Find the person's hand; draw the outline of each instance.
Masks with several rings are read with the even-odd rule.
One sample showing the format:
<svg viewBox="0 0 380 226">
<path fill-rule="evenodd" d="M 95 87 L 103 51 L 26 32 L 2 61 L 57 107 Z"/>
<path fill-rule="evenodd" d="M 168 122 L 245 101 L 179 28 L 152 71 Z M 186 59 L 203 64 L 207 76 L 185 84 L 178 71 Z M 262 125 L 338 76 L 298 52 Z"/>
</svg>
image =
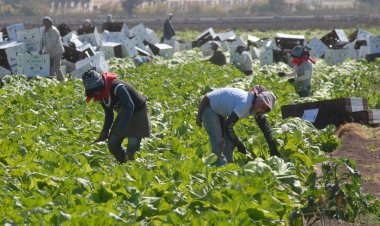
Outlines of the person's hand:
<svg viewBox="0 0 380 226">
<path fill-rule="evenodd" d="M 285 72 L 278 72 L 278 76 L 280 77 L 284 77 L 286 75 Z"/>
<path fill-rule="evenodd" d="M 200 127 L 202 127 L 202 121 L 201 117 L 197 117 L 196 120 L 196 125 Z"/>
<path fill-rule="evenodd" d="M 92 143 L 95 143 L 107 140 L 109 135 L 109 132 L 105 130 L 102 130 L 100 134 L 98 139 L 97 139 Z"/>
<path fill-rule="evenodd" d="M 244 154 L 247 154 L 248 153 L 245 146 L 242 144 L 237 147 L 238 151 Z"/>
<path fill-rule="evenodd" d="M 40 50 L 39 53 L 40 56 L 42 54 L 42 50 Z"/>
<path fill-rule="evenodd" d="M 293 83 L 295 82 L 295 78 L 292 78 L 288 79 L 288 82 Z"/>
</svg>

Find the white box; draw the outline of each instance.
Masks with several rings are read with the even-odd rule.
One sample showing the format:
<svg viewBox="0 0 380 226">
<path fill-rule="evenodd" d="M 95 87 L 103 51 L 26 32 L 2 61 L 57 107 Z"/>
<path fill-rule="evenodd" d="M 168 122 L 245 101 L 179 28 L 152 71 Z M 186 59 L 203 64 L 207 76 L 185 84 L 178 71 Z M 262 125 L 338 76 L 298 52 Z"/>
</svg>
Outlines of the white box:
<svg viewBox="0 0 380 226">
<path fill-rule="evenodd" d="M 26 51 L 31 52 L 40 51 L 41 43 L 41 35 L 42 37 L 41 29 L 39 28 L 34 28 L 30 29 L 18 30 L 16 32 L 18 42 L 23 42 L 25 45 Z"/>
<path fill-rule="evenodd" d="M 133 43 L 128 39 L 127 39 L 122 43 L 122 47 L 123 57 L 134 57 L 139 54 L 138 53 L 136 49 L 135 48 L 134 43 Z M 145 46 L 144 47 L 145 49 Z"/>
<path fill-rule="evenodd" d="M 358 57 L 361 58 L 366 58 L 366 55 L 370 54 L 369 53 L 369 47 L 367 46 L 361 46 L 359 50 L 359 52 Z"/>
<path fill-rule="evenodd" d="M 115 57 L 115 48 L 119 46 L 120 46 L 121 49 L 121 43 L 105 42 L 103 42 L 99 50 L 104 52 L 105 56 L 105 59 L 109 59 L 113 57 Z"/>
<path fill-rule="evenodd" d="M 0 78 L 4 77 L 6 75 L 10 75 L 12 72 L 7 69 L 2 67 L 1 65 L 0 68 Z"/>
<path fill-rule="evenodd" d="M 21 54 L 17 56 L 18 65 L 17 63 L 17 73 L 26 75 L 28 77 L 34 77 L 38 75 L 44 77 L 48 77 L 50 74 L 50 58 L 49 54 L 36 55 L 26 54 Z"/>
<path fill-rule="evenodd" d="M 96 27 L 95 26 L 94 32 L 90 34 L 86 34 L 80 35 L 78 37 L 79 40 L 84 43 L 88 43 L 95 47 L 96 47 L 100 46 L 101 42 L 101 36 L 98 32 Z"/>
<path fill-rule="evenodd" d="M 133 37 L 137 36 L 144 37 L 146 32 L 145 26 L 141 23 L 137 25 L 129 30 L 129 37 Z"/>
<path fill-rule="evenodd" d="M 73 78 L 77 78 L 81 79 L 84 72 L 88 71 L 92 66 L 89 64 L 84 64 L 86 65 L 81 65 L 83 66 L 75 70 L 70 72 L 70 74 Z"/>
<path fill-rule="evenodd" d="M 273 64 L 273 50 L 271 49 L 265 49 L 264 51 L 260 53 L 260 66 L 269 65 Z"/>
<path fill-rule="evenodd" d="M 200 47 L 200 51 L 201 50 L 203 56 L 205 57 L 210 56 L 213 54 L 213 49 L 212 51 L 211 46 L 209 42 L 208 42 L 204 44 Z"/>
<path fill-rule="evenodd" d="M 354 59 L 358 59 L 359 57 L 358 58 L 359 51 L 355 49 L 355 44 L 351 42 L 347 44 L 342 48 L 350 50 L 349 51 L 348 58 Z"/>
<path fill-rule="evenodd" d="M 329 64 L 333 64 L 334 65 L 342 62 L 348 58 L 349 58 L 350 50 L 348 49 L 326 49 L 325 51 L 324 58 L 325 62 Z"/>
<path fill-rule="evenodd" d="M 73 43 L 76 46 L 73 48 L 78 48 L 82 46 L 83 44 L 83 42 L 79 40 L 78 36 L 73 32 L 71 32 L 62 38 L 63 40 L 63 45 L 67 46 L 68 47 L 72 46 Z"/>
<path fill-rule="evenodd" d="M 126 36 L 124 36 L 124 34 L 120 32 L 104 32 L 103 35 L 103 42 L 108 42 L 119 43 L 123 43 L 125 39 L 130 39 Z"/>
<path fill-rule="evenodd" d="M 380 36 L 369 36 L 368 38 L 367 36 L 366 42 L 367 40 L 367 45 L 369 48 L 369 54 L 380 53 Z"/>
<path fill-rule="evenodd" d="M 17 64 L 17 55 L 21 54 L 25 54 L 26 52 L 25 44 L 23 43 L 11 42 L 0 46 L 0 50 L 3 51 L 5 51 L 9 65 L 14 66 Z"/>
<path fill-rule="evenodd" d="M 144 35 L 144 40 L 145 40 L 150 43 L 152 44 L 156 44 L 160 42 L 159 41 L 158 37 L 154 31 L 155 30 L 153 30 L 149 28 L 144 29 L 146 30 L 145 37 Z"/>
<path fill-rule="evenodd" d="M 252 48 L 251 49 L 251 53 L 252 59 L 260 59 L 260 50 L 258 48 L 254 47 Z"/>
<path fill-rule="evenodd" d="M 16 35 L 17 30 L 24 30 L 25 28 L 24 29 L 24 24 L 22 23 L 17 23 L 19 24 L 14 24 L 6 26 L 6 28 L 8 35 L 8 40 L 16 40 L 17 38 L 17 33 Z"/>
<path fill-rule="evenodd" d="M 120 32 L 122 36 L 126 38 L 129 37 L 129 28 L 128 27 L 124 22 L 122 28 Z"/>
<path fill-rule="evenodd" d="M 133 46 L 136 46 L 142 49 L 146 47 L 145 46 L 143 42 L 143 38 L 139 36 L 136 36 L 134 37 L 129 40 Z"/>
<path fill-rule="evenodd" d="M 159 50 L 158 56 L 159 55 L 165 58 L 172 58 L 174 54 L 174 50 L 173 47 L 166 44 L 155 44 L 155 45 Z"/>
<path fill-rule="evenodd" d="M 246 43 L 241 36 L 237 36 L 239 37 L 236 37 L 234 41 L 231 42 L 231 45 L 242 46 L 246 46 Z"/>
<path fill-rule="evenodd" d="M 180 51 L 184 51 L 191 50 L 192 48 L 192 42 L 190 41 L 186 41 L 184 42 L 178 42 L 179 50 Z"/>
<path fill-rule="evenodd" d="M 374 36 L 373 34 L 365 30 L 361 29 L 357 29 L 356 34 L 357 32 L 355 39 L 358 40 L 364 40 L 368 37 L 370 36 Z"/>
<path fill-rule="evenodd" d="M 327 47 L 321 40 L 317 38 L 313 38 L 306 46 L 312 50 L 311 53 L 312 56 L 316 58 L 320 58 L 324 53 L 327 48 Z"/>
<path fill-rule="evenodd" d="M 235 35 L 234 31 L 230 31 L 223 33 L 219 33 L 215 36 L 217 36 L 217 40 L 218 39 L 221 41 L 234 41 L 232 40 L 236 39 L 236 33 Z"/>
<path fill-rule="evenodd" d="M 77 70 L 89 64 L 92 67 L 96 67 L 100 69 L 104 72 L 108 72 L 109 68 L 108 64 L 103 55 L 99 54 L 96 54 L 96 55 L 89 58 L 84 59 L 79 61 L 75 63 L 75 66 L 76 70 Z M 89 69 L 88 67 L 87 70 Z"/>
<path fill-rule="evenodd" d="M 0 43 L 3 42 L 3 32 L 0 32 Z"/>
</svg>

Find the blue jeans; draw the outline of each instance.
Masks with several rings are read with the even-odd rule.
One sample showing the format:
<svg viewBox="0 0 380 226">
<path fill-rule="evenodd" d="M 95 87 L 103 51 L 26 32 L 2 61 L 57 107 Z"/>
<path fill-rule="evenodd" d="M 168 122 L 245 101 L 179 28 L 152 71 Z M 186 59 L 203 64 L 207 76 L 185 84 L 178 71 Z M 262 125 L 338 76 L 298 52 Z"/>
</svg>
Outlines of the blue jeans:
<svg viewBox="0 0 380 226">
<path fill-rule="evenodd" d="M 110 151 L 116 159 L 117 160 L 121 163 L 125 163 L 128 158 L 128 160 L 132 160 L 134 159 L 134 155 L 140 148 L 141 138 L 132 137 L 128 137 L 128 143 L 126 151 L 122 146 L 122 143 L 124 139 L 124 137 L 122 138 L 116 135 L 112 134 L 111 134 L 108 140 L 108 147 Z"/>
<path fill-rule="evenodd" d="M 216 165 L 219 166 L 225 165 L 227 162 L 230 163 L 234 162 L 233 156 L 233 152 L 234 146 L 229 138 L 224 134 L 222 122 L 220 116 L 211 109 L 211 107 L 206 107 L 203 113 L 202 118 L 203 124 L 208 134 L 211 144 L 212 152 L 217 155 L 218 159 Z"/>
</svg>

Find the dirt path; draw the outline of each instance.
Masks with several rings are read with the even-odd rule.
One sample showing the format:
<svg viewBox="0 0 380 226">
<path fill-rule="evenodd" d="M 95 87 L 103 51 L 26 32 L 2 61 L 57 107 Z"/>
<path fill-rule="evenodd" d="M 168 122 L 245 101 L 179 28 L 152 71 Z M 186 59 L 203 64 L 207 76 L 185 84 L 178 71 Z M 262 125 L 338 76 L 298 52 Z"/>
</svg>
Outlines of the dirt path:
<svg viewBox="0 0 380 226">
<path fill-rule="evenodd" d="M 355 160 L 357 164 L 357 167 L 362 176 L 362 186 L 365 192 L 373 194 L 378 199 L 380 199 L 380 128 L 370 128 L 357 124 L 351 123 L 353 124 L 347 124 L 338 129 L 337 134 L 342 142 L 342 144 L 333 152 L 329 155 L 336 157 L 346 157 Z"/>
</svg>

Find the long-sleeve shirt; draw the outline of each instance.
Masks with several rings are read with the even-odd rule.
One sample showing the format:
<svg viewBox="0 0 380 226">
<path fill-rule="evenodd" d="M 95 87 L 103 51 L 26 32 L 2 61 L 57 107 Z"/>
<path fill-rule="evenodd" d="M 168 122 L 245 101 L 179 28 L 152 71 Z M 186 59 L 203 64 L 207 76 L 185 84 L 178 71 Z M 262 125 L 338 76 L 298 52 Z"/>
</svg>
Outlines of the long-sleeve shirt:
<svg viewBox="0 0 380 226">
<path fill-rule="evenodd" d="M 219 50 L 214 51 L 213 55 L 209 58 L 209 61 L 213 64 L 221 66 L 225 65 L 227 62 L 226 63 L 226 58 L 224 54 L 221 50 L 217 49 Z"/>
<path fill-rule="evenodd" d="M 58 30 L 55 26 L 53 26 L 47 30 L 45 28 L 42 34 L 41 43 L 41 52 L 45 47 L 45 50 L 49 55 L 53 57 L 62 55 L 64 51 L 64 48 L 61 39 L 60 34 Z"/>
<path fill-rule="evenodd" d="M 244 71 L 249 71 L 253 69 L 253 65 L 252 67 L 253 62 L 252 58 L 249 52 L 248 51 L 244 51 L 240 54 L 236 53 L 233 61 L 235 65 L 236 64 L 241 71 L 246 72 Z"/>
<path fill-rule="evenodd" d="M 169 40 L 174 36 L 176 35 L 171 23 L 172 22 L 168 19 L 166 20 L 165 20 L 164 24 L 164 28 L 163 35 L 164 39 Z"/>
<path fill-rule="evenodd" d="M 300 85 L 304 87 L 311 86 L 312 70 L 312 63 L 308 60 L 303 62 L 298 66 L 294 66 L 293 71 L 289 73 L 286 73 L 287 76 L 296 76 L 295 79 L 295 81 L 299 83 Z"/>
<path fill-rule="evenodd" d="M 212 110 L 222 117 L 224 120 L 223 125 L 224 131 L 231 141 L 236 147 L 244 146 L 240 140 L 236 135 L 233 129 L 233 127 L 237 121 L 241 118 L 245 118 L 252 114 L 251 109 L 255 96 L 250 92 L 235 88 L 223 88 L 221 89 L 215 90 L 207 94 Z M 264 115 L 256 115 L 255 119 L 261 130 L 262 131 L 270 149 L 271 155 L 276 155 L 278 152 L 271 131 L 270 126 Z"/>
<path fill-rule="evenodd" d="M 116 130 L 115 130 L 117 134 L 126 134 L 126 126 L 132 117 L 133 113 L 142 110 L 145 106 L 146 102 L 146 98 L 137 92 L 132 86 L 125 82 L 118 80 L 114 80 L 108 97 L 100 101 L 100 105 L 101 104 L 105 112 L 105 118 L 103 128 L 103 130 L 109 131 L 112 125 L 114 118 L 114 111 L 120 114 L 124 114 L 122 115 L 120 123 L 118 123 Z"/>
</svg>

